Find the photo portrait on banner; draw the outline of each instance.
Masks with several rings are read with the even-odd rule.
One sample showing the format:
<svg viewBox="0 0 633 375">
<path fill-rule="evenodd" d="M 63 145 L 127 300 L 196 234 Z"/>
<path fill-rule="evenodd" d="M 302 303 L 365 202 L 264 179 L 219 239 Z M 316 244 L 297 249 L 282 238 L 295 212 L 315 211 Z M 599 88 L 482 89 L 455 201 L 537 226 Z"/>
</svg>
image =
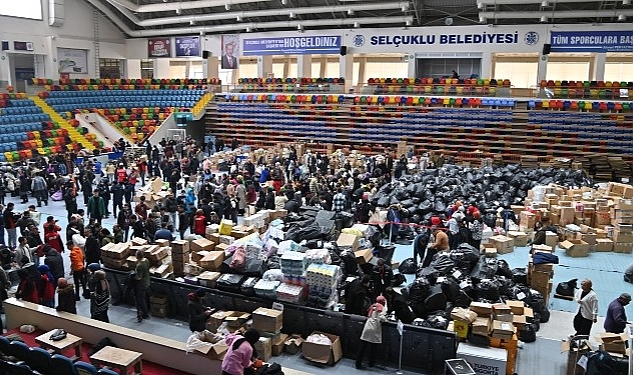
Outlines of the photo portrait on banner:
<svg viewBox="0 0 633 375">
<path fill-rule="evenodd" d="M 238 69 L 239 65 L 239 58 L 240 54 L 239 47 L 239 34 L 231 34 L 229 35 L 222 35 L 221 43 L 222 47 L 221 68 L 224 69 Z"/>
</svg>

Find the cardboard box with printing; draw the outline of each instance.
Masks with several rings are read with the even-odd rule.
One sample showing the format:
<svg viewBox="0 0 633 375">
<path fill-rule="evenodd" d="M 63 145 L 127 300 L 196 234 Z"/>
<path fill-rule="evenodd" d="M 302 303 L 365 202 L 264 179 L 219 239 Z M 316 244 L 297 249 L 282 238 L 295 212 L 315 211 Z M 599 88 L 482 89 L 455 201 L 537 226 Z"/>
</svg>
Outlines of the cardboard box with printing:
<svg viewBox="0 0 633 375">
<path fill-rule="evenodd" d="M 613 252 L 618 253 L 624 253 L 628 254 L 632 253 L 633 247 L 633 243 L 626 243 L 614 242 L 613 247 Z"/>
<path fill-rule="evenodd" d="M 303 356 L 307 359 L 314 362 L 325 364 L 332 366 L 342 358 L 342 351 L 341 342 L 339 336 L 316 331 L 310 335 L 324 335 L 329 339 L 329 343 L 310 342 L 309 339 L 303 342 L 302 346 Z"/>
<path fill-rule="evenodd" d="M 501 339 L 508 340 L 512 339 L 516 329 L 511 321 L 509 322 L 493 320 L 492 329 L 492 337 Z"/>
<path fill-rule="evenodd" d="M 616 243 L 633 243 L 633 233 L 627 232 L 621 232 L 620 230 L 616 229 L 615 229 L 613 233 L 613 237 L 612 238 L 615 244 Z"/>
<path fill-rule="evenodd" d="M 471 324 L 472 328 L 472 334 L 476 335 L 485 336 L 489 336 L 492 327 L 491 326 L 491 320 L 490 318 L 482 317 L 477 317 L 475 321 Z"/>
</svg>

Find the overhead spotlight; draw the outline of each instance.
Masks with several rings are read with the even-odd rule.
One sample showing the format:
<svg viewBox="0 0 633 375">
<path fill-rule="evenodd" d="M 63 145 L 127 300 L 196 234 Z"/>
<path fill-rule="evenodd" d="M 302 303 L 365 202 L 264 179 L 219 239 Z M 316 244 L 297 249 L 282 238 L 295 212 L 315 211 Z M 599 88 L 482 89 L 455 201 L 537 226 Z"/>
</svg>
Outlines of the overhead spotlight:
<svg viewBox="0 0 633 375">
<path fill-rule="evenodd" d="M 479 23 L 484 24 L 487 22 L 487 18 L 483 16 L 480 16 L 479 19 Z"/>
<path fill-rule="evenodd" d="M 226 4 L 225 5 L 225 10 L 229 11 L 231 9 L 231 5 L 232 4 L 228 3 Z"/>
<path fill-rule="evenodd" d="M 251 27 L 247 27 L 246 30 L 246 32 L 251 32 L 252 30 L 252 28 Z"/>
<path fill-rule="evenodd" d="M 196 23 L 197 22 L 193 19 L 189 21 L 190 26 L 191 25 L 195 25 Z"/>
<path fill-rule="evenodd" d="M 295 13 L 294 12 L 290 12 L 289 14 L 289 18 L 292 19 L 296 18 L 295 17 Z"/>
<path fill-rule="evenodd" d="M 204 30 L 200 30 L 200 36 L 205 36 L 205 31 Z"/>
<path fill-rule="evenodd" d="M 242 16 L 238 15 L 236 18 L 236 20 L 237 22 L 241 22 L 242 20 Z"/>
<path fill-rule="evenodd" d="M 351 16 L 352 15 L 354 15 L 354 10 L 352 9 L 348 9 L 347 12 L 347 14 Z"/>
<path fill-rule="evenodd" d="M 541 16 L 540 21 L 542 23 L 547 23 L 549 20 L 550 19 L 546 16 Z"/>
<path fill-rule="evenodd" d="M 182 10 L 179 8 L 175 10 L 176 14 L 179 15 L 182 13 Z"/>
<path fill-rule="evenodd" d="M 286 4 L 287 6 L 288 1 L 286 0 L 281 0 L 281 4 L 285 6 Z"/>
<path fill-rule="evenodd" d="M 297 30 L 299 31 L 303 31 L 304 29 L 303 25 L 299 24 L 297 26 Z"/>
<path fill-rule="evenodd" d="M 406 12 L 409 11 L 409 4 L 407 3 L 403 5 L 401 9 L 402 12 Z"/>
<path fill-rule="evenodd" d="M 626 15 L 622 14 L 619 14 L 617 20 L 621 22 L 626 21 L 627 18 Z"/>
<path fill-rule="evenodd" d="M 411 26 L 412 25 L 412 21 L 409 19 L 408 18 L 405 22 L 406 27 L 407 26 Z"/>
<path fill-rule="evenodd" d="M 486 4 L 483 2 L 478 2 L 477 4 L 477 8 L 480 9 L 484 9 L 486 8 Z"/>
<path fill-rule="evenodd" d="M 354 22 L 353 27 L 355 28 L 359 28 L 360 26 L 359 22 Z"/>
<path fill-rule="evenodd" d="M 623 6 L 627 6 L 631 5 L 631 0 L 622 0 L 622 4 Z"/>
<path fill-rule="evenodd" d="M 549 1 L 545 0 L 546 1 L 542 1 L 541 6 L 542 7 L 548 7 L 550 6 Z"/>
</svg>

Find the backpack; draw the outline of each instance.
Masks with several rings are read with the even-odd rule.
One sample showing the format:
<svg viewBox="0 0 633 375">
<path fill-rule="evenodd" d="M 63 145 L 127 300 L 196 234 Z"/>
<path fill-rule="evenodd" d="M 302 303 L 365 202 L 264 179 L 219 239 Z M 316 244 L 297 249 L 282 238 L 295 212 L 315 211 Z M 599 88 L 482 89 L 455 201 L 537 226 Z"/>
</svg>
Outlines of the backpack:
<svg viewBox="0 0 633 375">
<path fill-rule="evenodd" d="M 91 356 L 107 346 L 116 347 L 114 348 L 118 347 L 112 340 L 107 337 L 104 337 L 104 338 L 100 340 L 94 345 L 93 346 L 90 351 L 89 354 Z"/>
</svg>

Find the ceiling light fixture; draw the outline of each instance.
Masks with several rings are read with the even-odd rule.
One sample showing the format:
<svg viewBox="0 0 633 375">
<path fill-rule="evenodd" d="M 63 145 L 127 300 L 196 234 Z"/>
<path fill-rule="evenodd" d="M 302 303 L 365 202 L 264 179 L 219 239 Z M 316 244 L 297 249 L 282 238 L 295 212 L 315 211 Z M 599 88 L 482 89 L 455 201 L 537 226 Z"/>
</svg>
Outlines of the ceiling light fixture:
<svg viewBox="0 0 633 375">
<path fill-rule="evenodd" d="M 479 19 L 479 23 L 484 24 L 487 22 L 487 18 L 483 16 L 480 16 Z"/>
<path fill-rule="evenodd" d="M 353 27 L 355 28 L 359 28 L 360 26 L 359 22 L 354 22 Z"/>
<path fill-rule="evenodd" d="M 229 3 L 225 4 L 225 10 L 229 11 L 230 9 L 231 11 L 231 5 L 232 4 Z"/>
<path fill-rule="evenodd" d="M 236 20 L 237 22 L 241 22 L 242 20 L 242 16 L 238 15 L 237 17 L 236 15 Z"/>
<path fill-rule="evenodd" d="M 246 32 L 251 32 L 252 30 L 252 28 L 251 27 L 247 27 L 246 30 Z"/>
<path fill-rule="evenodd" d="M 289 18 L 292 19 L 296 18 L 295 17 L 295 13 L 294 12 L 290 12 L 289 14 Z"/>
<path fill-rule="evenodd" d="M 354 15 L 354 10 L 350 8 L 350 9 L 347 10 L 347 14 L 351 16 L 352 15 Z"/>
<path fill-rule="evenodd" d="M 550 19 L 546 16 L 541 16 L 540 21 L 542 23 L 547 23 L 549 20 Z"/>
<path fill-rule="evenodd" d="M 545 0 L 546 1 L 542 1 L 541 6 L 542 7 L 548 7 L 550 6 L 549 1 Z"/>
<path fill-rule="evenodd" d="M 621 22 L 626 21 L 627 19 L 626 15 L 622 14 L 619 14 L 617 20 Z"/>
</svg>

